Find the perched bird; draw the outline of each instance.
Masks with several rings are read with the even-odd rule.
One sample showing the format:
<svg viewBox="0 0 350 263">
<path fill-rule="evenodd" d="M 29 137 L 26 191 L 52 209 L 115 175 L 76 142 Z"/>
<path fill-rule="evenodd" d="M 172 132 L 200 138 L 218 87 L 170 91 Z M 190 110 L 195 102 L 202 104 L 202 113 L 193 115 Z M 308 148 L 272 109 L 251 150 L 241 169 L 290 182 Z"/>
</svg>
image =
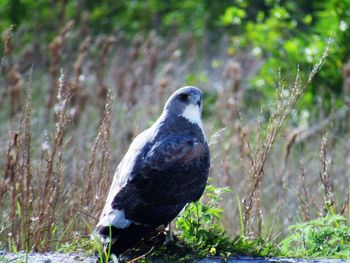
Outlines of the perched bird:
<svg viewBox="0 0 350 263">
<path fill-rule="evenodd" d="M 202 91 L 195 87 L 186 86 L 173 93 L 166 103 L 162 114 L 152 126 L 137 136 L 131 144 L 129 149 L 117 169 L 103 210 L 94 233 L 106 244 L 111 241 L 111 253 L 114 259 L 133 246 L 140 240 L 162 225 L 165 226 L 174 219 L 187 204 L 200 198 L 205 188 L 209 172 L 210 162 L 210 156 L 209 149 L 202 126 L 201 116 L 202 106 Z"/>
</svg>

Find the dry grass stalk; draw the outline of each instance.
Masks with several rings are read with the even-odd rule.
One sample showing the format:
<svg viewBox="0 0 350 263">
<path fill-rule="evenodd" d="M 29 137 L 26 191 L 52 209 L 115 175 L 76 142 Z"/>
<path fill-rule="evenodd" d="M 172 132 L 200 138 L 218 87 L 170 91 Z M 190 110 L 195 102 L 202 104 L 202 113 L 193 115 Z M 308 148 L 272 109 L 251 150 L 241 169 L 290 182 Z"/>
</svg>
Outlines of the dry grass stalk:
<svg viewBox="0 0 350 263">
<path fill-rule="evenodd" d="M 23 84 L 23 80 L 22 75 L 18 70 L 16 66 L 13 68 L 8 70 L 7 74 L 8 82 L 8 90 L 7 88 L 8 93 L 10 109 L 10 117 L 12 117 L 21 110 Z"/>
<path fill-rule="evenodd" d="M 7 79 L 7 88 L 5 94 L 8 97 L 9 101 L 10 110 L 9 111 L 10 118 L 14 117 L 16 113 L 18 113 L 21 109 L 22 100 L 23 80 L 22 74 L 19 72 L 18 67 L 14 64 L 13 57 L 13 53 L 12 30 L 13 30 L 12 26 L 7 30 L 5 31 L 3 36 L 4 44 L 4 54 L 7 59 L 6 75 Z"/>
<path fill-rule="evenodd" d="M 327 135 L 326 135 L 322 137 L 320 152 L 321 169 L 320 176 L 320 177 L 324 192 L 324 212 L 326 213 L 332 209 L 334 205 L 335 201 L 334 200 L 334 196 L 332 191 L 331 170 L 331 158 L 328 157 L 327 146 Z"/>
<path fill-rule="evenodd" d="M 169 84 L 169 79 L 165 77 L 159 80 L 157 84 L 158 84 L 157 93 L 157 99 L 159 103 L 158 104 L 158 111 L 161 111 L 164 104 L 165 96 L 165 92 Z"/>
<path fill-rule="evenodd" d="M 345 101 L 348 107 L 350 107 L 350 63 L 346 64 L 345 64 L 343 68 L 343 93 Z M 346 117 L 346 121 L 347 125 L 346 127 L 349 131 L 350 129 L 350 124 L 349 126 L 350 120 L 349 114 L 347 114 Z"/>
<path fill-rule="evenodd" d="M 2 197 L 6 192 L 10 194 L 9 198 L 10 202 L 9 207 L 9 218 L 12 223 L 11 228 L 11 235 L 14 236 L 16 235 L 18 227 L 15 222 L 16 222 L 16 202 L 18 189 L 17 188 L 17 170 L 19 165 L 18 154 L 18 133 L 14 133 L 10 135 L 9 145 L 6 156 L 5 173 L 4 180 L 4 184 L 2 187 L 2 192 L 3 190 Z"/>
<path fill-rule="evenodd" d="M 71 112 L 71 116 L 76 124 L 80 118 L 80 116 L 83 111 L 84 110 L 88 95 L 83 89 L 82 85 L 83 71 L 83 63 L 88 53 L 90 42 L 90 37 L 86 37 L 80 45 L 77 57 L 75 62 L 73 66 L 74 72 L 74 76 L 73 80 L 70 84 L 71 90 L 71 98 L 70 103 L 74 109 Z"/>
<path fill-rule="evenodd" d="M 283 203 L 282 197 L 280 196 L 277 202 L 278 202 L 277 205 L 275 212 L 274 212 L 272 221 L 271 226 L 269 230 L 269 234 L 267 239 L 268 241 L 272 241 L 277 238 L 280 233 L 275 233 L 276 230 L 275 230 L 278 225 L 277 223 L 279 218 L 277 217 L 281 216 L 280 211 L 281 213 L 281 207 Z"/>
<path fill-rule="evenodd" d="M 286 137 L 286 141 L 284 145 L 284 155 L 283 162 L 280 167 L 277 173 L 276 180 L 277 181 L 276 184 L 279 188 L 283 189 L 287 184 L 285 176 L 287 169 L 288 160 L 291 152 L 291 150 L 296 141 L 297 137 L 299 137 L 299 134 L 298 129 L 297 131 L 293 131 L 289 134 Z M 280 199 L 282 194 L 278 194 Z"/>
<path fill-rule="evenodd" d="M 14 169 L 15 165 L 13 165 L 16 158 L 15 152 L 15 148 L 17 144 L 18 134 L 19 133 L 11 133 L 9 137 L 10 137 L 9 142 L 6 153 L 6 159 L 5 163 L 4 176 L 0 178 L 0 200 L 5 200 L 5 195 L 8 191 L 8 188 L 10 184 L 11 179 L 14 178 Z M 5 202 L 1 202 L 0 205 L 0 211 L 3 211 Z"/>
<path fill-rule="evenodd" d="M 123 98 L 124 96 L 125 91 L 126 87 L 125 85 L 127 72 L 128 72 L 128 68 L 127 66 L 123 66 L 121 70 L 117 71 L 115 74 L 116 78 L 115 76 L 116 87 L 117 95 L 119 98 Z"/>
<path fill-rule="evenodd" d="M 66 84 L 62 70 L 59 81 L 59 86 L 57 98 L 58 102 L 58 107 L 56 129 L 53 144 L 46 160 L 46 165 L 43 172 L 41 171 L 44 176 L 44 187 L 41 194 L 38 209 L 38 223 L 37 228 L 35 231 L 35 250 L 42 251 L 48 250 L 50 244 L 47 242 L 43 243 L 39 240 L 51 240 L 52 231 L 54 224 L 56 213 L 58 213 L 57 204 L 60 196 L 61 190 L 60 188 L 63 175 L 63 164 L 62 160 L 64 131 L 67 125 L 68 118 L 67 117 L 67 108 L 69 101 L 70 93 L 69 89 L 64 92 Z"/>
<path fill-rule="evenodd" d="M 219 95 L 218 105 L 219 111 L 220 116 L 223 123 L 223 125 L 227 125 L 233 122 L 239 118 L 239 109 L 238 105 L 240 84 L 241 80 L 241 65 L 233 60 L 229 60 L 226 64 L 223 71 L 222 75 L 222 79 L 223 87 Z"/>
<path fill-rule="evenodd" d="M 29 77 L 30 75 L 29 83 L 27 91 L 27 95 L 26 102 L 23 112 L 24 112 L 21 126 L 23 130 L 20 130 L 20 146 L 21 162 L 19 172 L 21 181 L 20 186 L 21 190 L 20 201 L 22 207 L 21 218 L 21 228 L 20 232 L 24 235 L 22 243 L 19 244 L 29 250 L 31 235 L 30 225 L 32 214 L 33 209 L 32 176 L 31 151 L 31 123 L 32 103 L 31 105 L 32 97 L 32 76 L 33 72 L 31 67 Z"/>
<path fill-rule="evenodd" d="M 80 192 L 80 202 L 77 206 L 82 208 L 78 212 L 84 215 L 86 220 L 86 215 L 90 215 L 89 217 L 91 225 L 95 225 L 100 212 L 102 209 L 107 195 L 111 180 L 110 175 L 110 170 L 109 166 L 110 160 L 110 153 L 109 144 L 111 124 L 111 90 L 108 90 L 105 108 L 101 116 L 98 132 L 91 149 L 91 156 L 88 165 L 87 175 L 84 181 L 84 186 Z M 101 142 L 101 159 L 98 158 L 98 147 Z M 97 193 L 93 196 L 95 197 L 94 202 L 91 202 L 91 193 Z M 95 171 L 99 162 L 99 167 L 98 172 Z M 90 229 L 86 229 L 87 233 Z"/>
<path fill-rule="evenodd" d="M 297 131 L 289 134 L 286 139 L 287 139 L 285 145 L 285 150 L 284 163 L 283 170 L 285 170 L 288 160 L 289 157 L 291 152 L 292 147 L 295 143 L 298 136 L 299 136 L 299 132 Z"/>
<path fill-rule="evenodd" d="M 73 21 L 69 21 L 60 31 L 59 33 L 53 40 L 49 45 L 50 59 L 50 67 L 51 83 L 49 91 L 49 94 L 46 106 L 50 109 L 51 109 L 56 102 L 57 95 L 59 84 L 57 81 L 59 77 L 59 71 L 61 66 L 60 63 L 60 59 L 63 47 L 66 40 L 69 32 L 72 28 L 74 24 L 74 22 Z"/>
<path fill-rule="evenodd" d="M 345 64 L 343 67 L 343 75 L 344 79 L 343 86 L 343 93 L 345 97 L 345 98 L 349 103 L 350 97 L 350 64 Z"/>
<path fill-rule="evenodd" d="M 124 76 L 124 85 L 123 96 L 129 108 L 135 105 L 137 101 L 135 92 L 136 92 L 138 84 L 137 77 L 135 73 L 137 72 L 138 65 L 137 64 L 137 60 L 139 57 L 141 52 L 141 48 L 143 40 L 143 38 L 140 34 L 140 36 L 136 36 L 133 40 L 132 45 L 130 51 L 128 55 L 128 60 L 125 67 L 124 68 L 123 72 Z"/>
<path fill-rule="evenodd" d="M 19 132 L 11 132 L 10 137 L 9 144 L 6 156 L 6 161 L 4 181 L 0 188 L 0 195 L 2 200 L 6 200 L 9 198 L 9 208 L 10 210 L 9 217 L 11 228 L 10 235 L 16 242 L 16 248 L 22 248 L 29 249 L 31 234 L 30 224 L 32 213 L 32 193 L 31 184 L 32 178 L 30 149 L 31 139 L 31 85 L 32 82 L 30 78 L 30 85 L 28 86 L 26 103 L 24 109 Z M 9 197 L 4 194 L 9 193 Z M 30 72 L 31 77 L 32 72 Z M 5 218 L 5 223 L 7 219 Z"/>
<path fill-rule="evenodd" d="M 346 195 L 347 197 L 342 206 L 341 212 L 340 213 L 346 217 L 346 211 L 348 216 L 349 214 L 350 216 L 350 210 L 349 212 L 350 206 L 350 191 L 348 190 Z"/>
<path fill-rule="evenodd" d="M 91 149 L 91 156 L 88 164 L 87 177 L 85 182 L 82 188 L 81 195 L 80 203 L 82 207 L 85 211 L 89 209 L 88 205 L 90 204 L 90 197 L 91 197 L 90 193 L 92 192 L 93 186 L 95 182 L 94 173 L 95 175 L 96 159 L 96 155 L 98 143 L 100 140 L 102 133 L 100 129 L 100 127 L 97 135 L 94 141 L 93 145 Z M 91 207 L 89 213 L 94 209 L 92 208 Z"/>
<path fill-rule="evenodd" d="M 11 27 L 4 31 L 3 35 L 4 47 L 4 53 L 7 57 L 8 63 L 7 63 L 10 67 L 13 66 L 13 51 L 12 36 L 13 26 L 11 26 Z"/>
<path fill-rule="evenodd" d="M 179 53 L 177 49 L 179 43 L 178 42 L 178 38 L 174 38 L 169 45 L 165 53 L 165 58 L 167 61 L 165 65 L 162 69 L 160 73 L 160 77 L 157 83 L 157 86 L 158 110 L 161 111 L 163 106 L 165 102 L 165 99 L 166 91 L 172 81 L 175 69 L 176 60 L 179 56 Z"/>
<path fill-rule="evenodd" d="M 81 43 L 79 47 L 78 55 L 75 62 L 73 66 L 74 70 L 74 82 L 80 84 L 80 78 L 82 74 L 83 68 L 83 62 L 87 55 L 89 46 L 90 44 L 90 37 L 86 37 Z M 75 92 L 75 90 L 72 90 L 72 92 Z M 74 95 L 74 94 L 75 93 L 71 94 Z"/>
<path fill-rule="evenodd" d="M 80 38 L 82 39 L 86 39 L 88 37 L 89 31 L 89 24 L 90 14 L 86 12 L 85 11 L 82 15 L 81 21 L 80 32 Z M 81 0 L 79 1 L 83 1 L 85 0 Z"/>
<path fill-rule="evenodd" d="M 102 133 L 102 147 L 100 173 L 98 178 L 99 182 L 97 192 L 99 197 L 96 204 L 96 211 L 98 212 L 102 210 L 104 204 L 104 200 L 106 199 L 109 188 L 111 182 L 110 173 L 110 150 L 109 145 L 111 129 L 111 105 L 112 101 L 111 96 L 111 90 L 109 90 L 107 94 L 107 98 L 105 108 L 102 117 L 102 121 L 100 129 Z"/>
<path fill-rule="evenodd" d="M 257 143 L 254 152 L 246 135 L 243 138 L 248 154 L 249 161 L 251 165 L 249 173 L 249 184 L 247 190 L 246 197 L 244 200 L 244 222 L 246 234 L 257 233 L 256 228 L 254 231 L 253 227 L 258 225 L 254 221 L 255 216 L 259 218 L 260 212 L 258 214 L 254 214 L 260 206 L 260 192 L 261 182 L 264 176 L 264 167 L 269 156 L 270 151 L 280 130 L 286 119 L 290 114 L 299 99 L 305 91 L 324 62 L 329 52 L 331 41 L 330 41 L 325 49 L 319 62 L 314 67 L 310 73 L 306 81 L 303 84 L 300 75 L 299 68 L 298 68 L 295 81 L 293 87 L 287 91 L 291 94 L 285 95 L 286 89 L 280 79 L 276 97 L 274 111 L 268 122 L 267 129 L 262 141 Z"/>
<path fill-rule="evenodd" d="M 228 147 L 225 148 L 224 161 L 223 160 L 224 176 L 224 184 L 227 186 L 232 186 L 232 166 L 231 164 L 232 160 L 231 156 L 231 152 L 238 148 L 242 157 L 243 151 L 243 144 L 240 136 L 242 128 L 241 128 L 238 103 L 240 99 L 240 95 L 239 93 L 240 89 L 241 73 L 241 65 L 233 60 L 229 60 L 225 65 L 221 76 L 222 82 L 222 88 L 219 92 L 219 97 L 217 101 L 218 114 L 219 114 L 222 125 L 232 127 L 229 131 L 227 140 L 229 141 Z M 239 165 L 237 169 L 240 174 L 242 167 L 239 162 Z"/>
<path fill-rule="evenodd" d="M 155 32 L 151 31 L 145 44 L 144 50 L 143 51 L 145 63 L 144 67 L 142 71 L 144 76 L 143 79 L 144 85 L 150 85 L 154 82 L 156 69 L 158 63 L 159 55 L 159 48 L 157 36 Z"/>
<path fill-rule="evenodd" d="M 173 56 L 170 56 L 169 60 L 159 75 L 159 79 L 156 80 L 156 73 L 159 62 L 163 56 L 168 56 L 170 51 L 162 52 L 164 53 L 159 52 L 160 45 L 158 38 L 154 32 L 151 32 L 146 41 L 142 35 L 137 35 L 133 40 L 126 59 L 123 55 L 124 62 L 118 67 L 114 75 L 115 75 L 116 88 L 118 97 L 124 101 L 129 108 L 133 107 L 138 101 L 138 96 L 145 94 L 152 94 L 151 98 L 155 100 L 157 94 L 158 98 L 162 98 L 164 89 L 170 83 L 171 75 L 174 70 L 174 59 L 179 55 L 175 50 Z M 158 89 L 154 89 L 155 86 Z"/>
<path fill-rule="evenodd" d="M 113 46 L 116 42 L 116 41 L 115 37 L 103 37 L 99 45 L 101 52 L 99 58 L 99 62 L 98 69 L 96 73 L 96 78 L 98 86 L 98 96 L 99 96 L 101 100 L 100 100 L 103 104 L 104 106 L 106 103 L 106 99 L 108 91 L 108 87 L 105 83 L 105 77 L 106 67 L 108 63 L 109 59 L 109 56 Z"/>
<path fill-rule="evenodd" d="M 305 169 L 303 161 L 300 161 L 300 165 L 299 182 L 300 187 L 299 187 L 301 190 L 301 194 L 297 194 L 297 197 L 300 205 L 299 206 L 301 209 L 303 215 L 304 221 L 308 221 L 311 219 L 310 212 L 310 199 L 308 193 L 308 189 L 306 185 L 305 176 Z"/>
<path fill-rule="evenodd" d="M 66 22 L 65 21 L 66 17 L 66 13 L 68 0 L 61 0 L 60 2 L 59 0 L 60 6 L 60 10 L 61 8 L 59 16 L 60 21 Z"/>
</svg>

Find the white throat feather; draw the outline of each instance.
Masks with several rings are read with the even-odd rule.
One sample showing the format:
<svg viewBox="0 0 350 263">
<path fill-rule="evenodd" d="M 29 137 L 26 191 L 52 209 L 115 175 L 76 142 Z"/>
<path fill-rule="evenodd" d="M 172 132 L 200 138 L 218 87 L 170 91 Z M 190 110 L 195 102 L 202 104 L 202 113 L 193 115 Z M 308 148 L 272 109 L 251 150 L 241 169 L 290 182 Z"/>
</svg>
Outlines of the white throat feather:
<svg viewBox="0 0 350 263">
<path fill-rule="evenodd" d="M 194 124 L 197 124 L 203 131 L 202 126 L 201 116 L 200 107 L 196 105 L 190 104 L 191 105 L 187 105 L 182 114 L 180 115 L 185 118 L 190 122 Z"/>
</svg>

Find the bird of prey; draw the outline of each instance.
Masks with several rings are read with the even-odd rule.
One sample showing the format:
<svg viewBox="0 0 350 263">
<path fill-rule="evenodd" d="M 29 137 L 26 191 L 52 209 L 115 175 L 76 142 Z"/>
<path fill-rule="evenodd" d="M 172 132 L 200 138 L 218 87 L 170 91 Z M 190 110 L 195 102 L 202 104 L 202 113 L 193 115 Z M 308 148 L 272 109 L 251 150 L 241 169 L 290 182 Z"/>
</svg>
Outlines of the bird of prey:
<svg viewBox="0 0 350 263">
<path fill-rule="evenodd" d="M 202 126 L 201 116 L 202 106 L 202 91 L 195 87 L 186 86 L 173 93 L 167 101 L 162 114 L 152 126 L 137 136 L 131 144 L 129 149 L 117 168 L 113 180 L 105 205 L 94 233 L 106 244 L 110 241 L 112 258 L 116 259 L 124 252 L 160 226 L 165 226 L 174 219 L 187 204 L 198 200 L 204 191 L 208 177 L 210 165 L 210 156 L 209 149 Z"/>
</svg>

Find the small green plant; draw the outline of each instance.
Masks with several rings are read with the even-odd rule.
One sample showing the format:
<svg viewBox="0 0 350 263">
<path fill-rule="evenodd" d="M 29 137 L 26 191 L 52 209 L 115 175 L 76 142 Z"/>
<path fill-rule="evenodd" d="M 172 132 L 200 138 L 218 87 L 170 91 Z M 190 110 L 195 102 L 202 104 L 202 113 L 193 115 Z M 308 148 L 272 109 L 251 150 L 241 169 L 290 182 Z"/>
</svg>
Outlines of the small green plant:
<svg viewBox="0 0 350 263">
<path fill-rule="evenodd" d="M 290 234 L 280 244 L 282 256 L 293 257 L 325 257 L 348 258 L 350 257 L 350 227 L 346 219 L 340 215 L 328 213 L 325 217 L 315 219 L 308 222 L 290 226 Z"/>
<path fill-rule="evenodd" d="M 204 254 L 217 254 L 221 251 L 225 251 L 230 242 L 226 233 L 220 222 L 221 215 L 223 211 L 219 206 L 219 203 L 222 198 L 222 194 L 229 191 L 227 188 L 219 188 L 211 185 L 207 185 L 205 197 L 209 200 L 206 204 L 199 202 L 192 203 L 188 205 L 181 215 L 176 221 L 176 225 L 181 232 L 181 237 L 185 240 L 188 245 L 195 247 Z"/>
<path fill-rule="evenodd" d="M 96 245 L 94 240 L 91 240 L 91 238 L 87 236 L 83 236 L 77 233 L 77 235 L 72 239 L 65 242 L 61 244 L 57 244 L 55 252 L 56 251 L 64 253 L 70 253 L 79 251 L 83 251 L 87 253 L 88 254 L 93 254 L 96 250 Z"/>
<path fill-rule="evenodd" d="M 95 253 L 98 258 L 98 262 L 103 263 L 108 262 L 111 257 L 111 246 L 113 241 L 112 240 L 112 228 L 110 225 L 109 230 L 109 241 L 107 246 L 103 245 L 99 237 L 94 233 L 92 228 L 90 224 L 89 223 L 85 221 L 85 223 L 87 227 L 90 231 L 90 233 L 93 233 L 90 240 L 88 240 L 86 244 L 87 244 L 86 247 L 90 248 L 88 252 L 92 252 L 91 254 Z"/>
<path fill-rule="evenodd" d="M 208 185 L 205 194 L 203 198 L 209 200 L 205 203 L 197 202 L 188 205 L 181 215 L 176 221 L 176 225 L 181 232 L 181 237 L 187 245 L 196 250 L 199 257 L 202 257 L 208 255 L 219 255 L 225 258 L 235 254 L 247 254 L 257 256 L 267 256 L 277 253 L 277 247 L 261 238 L 251 240 L 242 236 L 231 239 L 220 222 L 223 211 L 220 207 L 220 203 L 223 194 L 230 191 L 228 188 L 222 188 Z"/>
</svg>

